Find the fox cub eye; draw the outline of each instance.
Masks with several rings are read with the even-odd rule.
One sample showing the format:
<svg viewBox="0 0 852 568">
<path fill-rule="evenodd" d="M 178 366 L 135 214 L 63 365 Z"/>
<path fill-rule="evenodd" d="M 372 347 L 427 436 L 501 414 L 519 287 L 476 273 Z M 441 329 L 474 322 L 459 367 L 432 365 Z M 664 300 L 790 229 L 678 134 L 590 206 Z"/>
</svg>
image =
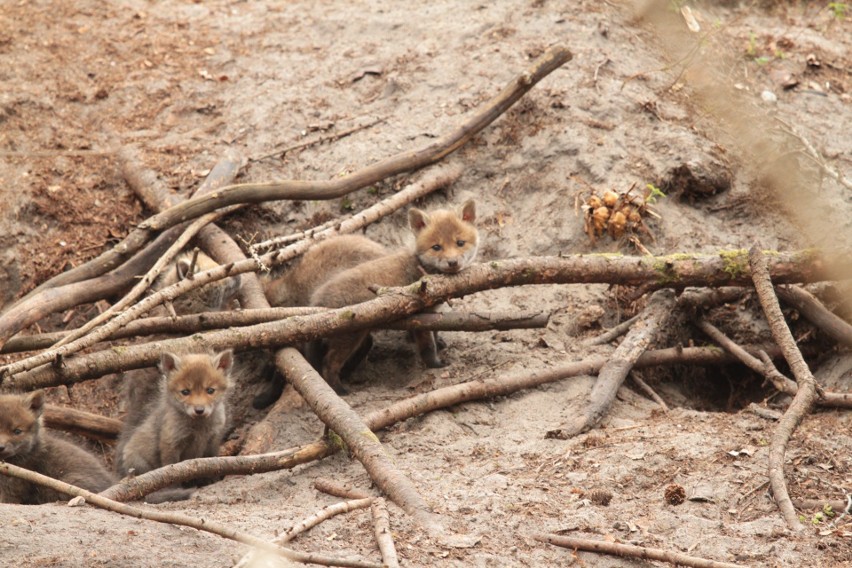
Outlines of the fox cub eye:
<svg viewBox="0 0 852 568">
<path fill-rule="evenodd" d="M 23 432 L 24 431 L 20 428 L 16 428 L 13 430 L 13 434 L 17 436 L 17 435 L 21 435 Z"/>
<path fill-rule="evenodd" d="M 442 250 L 442 246 L 440 244 L 436 244 L 431 247 L 432 249 L 433 250 L 437 252 Z"/>
<path fill-rule="evenodd" d="M 208 387 L 206 390 L 207 393 L 211 395 L 215 393 L 216 389 L 212 387 Z"/>
<path fill-rule="evenodd" d="M 466 241 L 460 239 L 456 241 L 456 245 L 459 247 L 463 247 L 466 243 Z"/>
<path fill-rule="evenodd" d="M 191 391 L 188 389 L 182 389 L 179 393 L 183 396 L 187 396 L 189 395 Z"/>
</svg>

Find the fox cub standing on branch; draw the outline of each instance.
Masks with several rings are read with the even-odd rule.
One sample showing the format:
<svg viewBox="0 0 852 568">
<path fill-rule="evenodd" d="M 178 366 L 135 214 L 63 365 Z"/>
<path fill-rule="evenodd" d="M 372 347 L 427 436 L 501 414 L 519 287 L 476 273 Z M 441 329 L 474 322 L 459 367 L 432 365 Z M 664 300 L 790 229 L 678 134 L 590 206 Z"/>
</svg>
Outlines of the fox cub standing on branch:
<svg viewBox="0 0 852 568">
<path fill-rule="evenodd" d="M 189 354 L 181 356 L 168 353 L 162 355 L 159 367 L 162 374 L 159 397 L 151 401 L 145 410 L 146 416 L 138 424 L 128 423 L 120 437 L 116 455 L 116 467 L 120 474 L 127 475 L 131 470 L 138 475 L 166 465 L 189 459 L 216 456 L 226 430 L 228 418 L 226 399 L 230 385 L 229 374 L 233 364 L 233 354 L 230 349 L 212 356 L 207 354 Z"/>
<path fill-rule="evenodd" d="M 96 493 L 105 490 L 115 482 L 114 477 L 95 456 L 82 448 L 43 429 L 42 418 L 44 407 L 44 391 L 35 391 L 25 395 L 0 395 L 0 460 L 25 468 Z M 39 504 L 70 498 L 62 493 L 17 478 L 0 475 L 0 503 Z"/>
<path fill-rule="evenodd" d="M 475 258 L 478 247 L 478 232 L 475 226 L 475 202 L 469 199 L 458 212 L 450 210 L 438 210 L 428 213 L 415 208 L 408 210 L 409 225 L 415 236 L 415 250 L 406 249 L 360 264 L 333 276 L 315 291 L 311 299 L 311 305 L 334 308 L 355 304 L 375 298 L 370 286 L 394 287 L 407 285 L 417 281 L 425 274 L 454 274 L 467 267 Z M 365 344 L 369 349 L 370 333 L 366 330 L 347 335 L 330 337 L 327 341 L 324 355 L 320 342 L 314 342 L 311 347 L 310 359 L 320 369 L 324 378 L 339 394 L 346 392 L 340 381 L 341 370 L 353 356 L 366 355 Z M 432 368 L 445 366 L 437 352 L 436 335 L 429 330 L 413 333 L 420 357 L 427 366 Z"/>
</svg>

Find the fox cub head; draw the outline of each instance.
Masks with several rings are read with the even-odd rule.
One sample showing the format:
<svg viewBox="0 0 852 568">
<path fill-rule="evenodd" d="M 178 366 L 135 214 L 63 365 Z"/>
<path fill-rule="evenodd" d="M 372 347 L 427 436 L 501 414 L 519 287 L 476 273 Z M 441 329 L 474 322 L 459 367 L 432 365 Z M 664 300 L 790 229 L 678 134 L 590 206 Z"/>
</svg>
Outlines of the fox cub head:
<svg viewBox="0 0 852 568">
<path fill-rule="evenodd" d="M 179 410 L 194 418 L 207 418 L 224 402 L 230 383 L 229 374 L 233 364 L 233 351 L 227 350 L 212 356 L 207 354 L 191 354 L 180 356 L 170 353 L 165 353 L 161 356 L 160 369 L 164 377 L 164 388 L 170 402 Z"/>
<path fill-rule="evenodd" d="M 41 424 L 40 418 L 44 407 L 44 392 L 39 390 L 25 395 L 0 395 L 0 459 L 5 460 L 18 455 L 26 455 L 34 449 L 37 443 Z"/>
<path fill-rule="evenodd" d="M 428 273 L 457 273 L 469 265 L 475 258 L 478 248 L 478 231 L 473 224 L 476 216 L 474 200 L 469 200 L 464 203 L 459 212 L 448 210 L 437 210 L 430 213 L 415 208 L 409 209 L 409 224 L 416 237 L 415 253 L 421 265 Z"/>
</svg>

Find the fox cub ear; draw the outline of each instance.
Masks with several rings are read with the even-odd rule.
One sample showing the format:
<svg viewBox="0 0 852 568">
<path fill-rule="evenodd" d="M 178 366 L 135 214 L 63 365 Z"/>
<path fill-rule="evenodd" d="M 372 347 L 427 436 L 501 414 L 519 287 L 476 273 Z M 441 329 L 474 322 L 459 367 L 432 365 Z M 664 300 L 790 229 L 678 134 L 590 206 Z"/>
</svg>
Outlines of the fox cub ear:
<svg viewBox="0 0 852 568">
<path fill-rule="evenodd" d="M 43 409 L 44 405 L 44 390 L 38 390 L 30 393 L 25 397 L 25 405 L 37 415 L 40 415 Z"/>
<path fill-rule="evenodd" d="M 461 216 L 462 220 L 471 223 L 475 221 L 476 215 L 476 211 L 475 202 L 472 198 L 463 204 L 461 211 Z"/>
<path fill-rule="evenodd" d="M 161 356 L 161 360 L 159 364 L 159 367 L 162 373 L 168 374 L 180 368 L 181 362 L 180 357 L 174 354 L 168 352 L 164 352 Z"/>
<path fill-rule="evenodd" d="M 225 374 L 229 373 L 233 365 L 234 360 L 233 351 L 229 349 L 214 356 L 212 361 L 215 368 Z"/>
<path fill-rule="evenodd" d="M 416 234 L 420 233 L 430 222 L 430 216 L 425 212 L 416 208 L 411 208 L 408 213 L 409 224 L 412 231 Z"/>
</svg>

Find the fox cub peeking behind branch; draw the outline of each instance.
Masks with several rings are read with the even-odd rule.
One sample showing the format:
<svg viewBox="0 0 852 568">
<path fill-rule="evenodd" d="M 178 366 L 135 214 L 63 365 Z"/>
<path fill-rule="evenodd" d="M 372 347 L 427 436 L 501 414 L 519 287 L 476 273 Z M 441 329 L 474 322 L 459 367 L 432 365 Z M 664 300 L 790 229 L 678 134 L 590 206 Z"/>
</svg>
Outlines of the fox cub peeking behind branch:
<svg viewBox="0 0 852 568">
<path fill-rule="evenodd" d="M 478 231 L 473 224 L 476 216 L 474 200 L 468 200 L 459 211 L 439 210 L 428 213 L 415 208 L 408 210 L 409 225 L 415 236 L 415 250 L 406 249 L 360 264 L 333 276 L 315 291 L 311 299 L 311 305 L 334 308 L 360 303 L 375 298 L 370 286 L 394 287 L 407 285 L 417 281 L 425 274 L 454 274 L 467 267 L 475 258 L 478 248 Z M 351 358 L 366 355 L 365 345 L 369 348 L 370 332 L 366 330 L 351 334 L 329 337 L 324 354 L 320 342 L 312 343 L 310 357 L 316 366 L 320 367 L 324 379 L 340 394 L 347 392 L 340 382 L 341 371 Z M 414 335 L 419 355 L 428 367 L 442 367 L 445 363 L 438 357 L 436 337 L 432 331 L 417 331 Z"/>
<path fill-rule="evenodd" d="M 103 491 L 115 483 L 114 477 L 95 456 L 73 443 L 51 433 L 42 427 L 42 415 L 44 408 L 44 392 L 39 390 L 25 395 L 0 395 L 0 460 L 25 468 L 96 493 Z M 0 475 L 0 503 L 38 504 L 71 498 L 57 491 L 21 479 Z"/>
<path fill-rule="evenodd" d="M 138 475 L 163 466 L 194 458 L 216 456 L 227 427 L 226 399 L 230 385 L 229 374 L 233 364 L 233 354 L 230 349 L 212 356 L 207 354 L 189 354 L 180 356 L 169 353 L 163 353 L 159 366 L 162 374 L 160 395 L 148 404 L 145 418 L 137 424 L 129 423 L 121 435 L 116 454 L 116 465 L 120 474 L 125 475 L 132 471 Z"/>
</svg>

